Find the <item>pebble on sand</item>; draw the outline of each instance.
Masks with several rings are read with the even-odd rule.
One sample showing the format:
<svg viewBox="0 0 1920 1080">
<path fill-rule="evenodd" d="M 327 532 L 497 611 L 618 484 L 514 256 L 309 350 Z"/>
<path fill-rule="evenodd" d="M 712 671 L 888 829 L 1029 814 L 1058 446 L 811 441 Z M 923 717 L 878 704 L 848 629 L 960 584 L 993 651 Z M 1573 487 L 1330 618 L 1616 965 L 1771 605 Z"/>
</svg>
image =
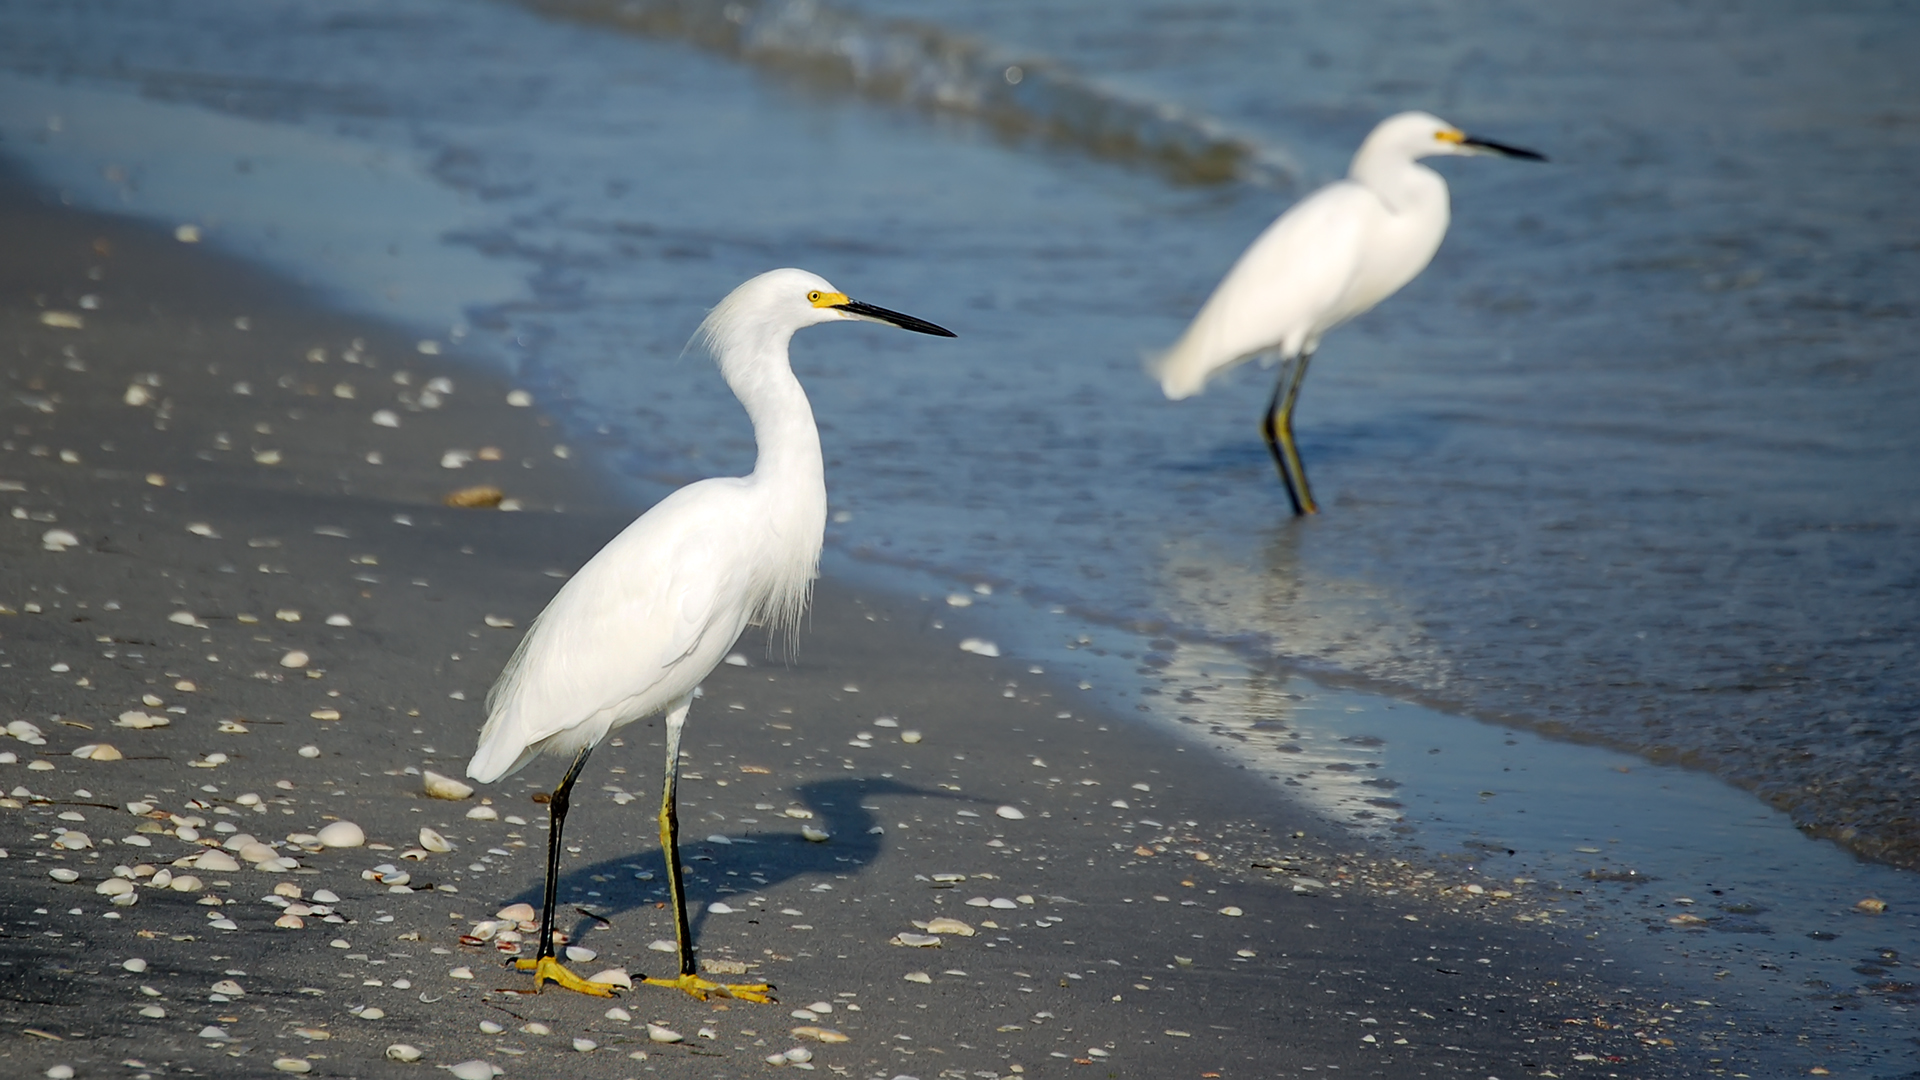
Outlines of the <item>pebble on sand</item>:
<svg viewBox="0 0 1920 1080">
<path fill-rule="evenodd" d="M 358 824 L 348 821 L 335 821 L 322 828 L 315 834 L 323 846 L 331 848 L 355 848 L 363 846 L 366 841 L 365 833 Z"/>
<path fill-rule="evenodd" d="M 471 786 L 456 779 L 445 776 L 431 770 L 424 770 L 422 774 L 423 792 L 432 798 L 454 801 L 463 800 L 471 796 L 474 790 Z"/>
</svg>

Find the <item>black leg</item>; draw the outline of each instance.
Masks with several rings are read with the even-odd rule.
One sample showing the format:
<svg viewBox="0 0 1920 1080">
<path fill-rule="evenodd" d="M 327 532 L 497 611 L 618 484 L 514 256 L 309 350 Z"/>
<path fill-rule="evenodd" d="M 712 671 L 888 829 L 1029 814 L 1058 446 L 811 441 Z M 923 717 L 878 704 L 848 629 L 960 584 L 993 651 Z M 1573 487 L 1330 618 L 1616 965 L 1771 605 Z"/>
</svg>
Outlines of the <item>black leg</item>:
<svg viewBox="0 0 1920 1080">
<path fill-rule="evenodd" d="M 550 827 L 542 922 L 537 957 L 541 959 L 555 956 L 553 937 L 564 820 L 568 809 L 571 789 L 584 766 L 591 751 L 590 747 L 582 750 L 551 795 L 549 803 Z"/>
<path fill-rule="evenodd" d="M 1315 514 L 1318 509 L 1312 495 L 1306 472 L 1295 443 L 1292 424 L 1293 412 L 1312 354 L 1304 352 L 1283 368 L 1264 423 L 1267 440 L 1285 483 L 1296 515 Z"/>
</svg>

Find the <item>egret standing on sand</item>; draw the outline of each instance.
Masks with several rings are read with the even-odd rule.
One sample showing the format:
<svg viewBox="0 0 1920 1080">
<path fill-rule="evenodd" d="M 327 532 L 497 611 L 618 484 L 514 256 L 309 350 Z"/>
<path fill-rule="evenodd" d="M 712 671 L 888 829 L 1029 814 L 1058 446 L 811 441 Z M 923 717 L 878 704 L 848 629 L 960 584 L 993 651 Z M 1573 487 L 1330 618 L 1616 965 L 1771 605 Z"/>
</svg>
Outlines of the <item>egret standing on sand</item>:
<svg viewBox="0 0 1920 1080">
<path fill-rule="evenodd" d="M 1179 340 L 1155 362 L 1154 373 L 1168 399 L 1179 400 L 1198 394 L 1209 379 L 1256 356 L 1281 361 L 1280 374 L 1261 428 L 1297 515 L 1318 512 L 1291 432 L 1293 408 L 1311 358 L 1325 333 L 1363 313 L 1412 280 L 1428 265 L 1446 233 L 1450 215 L 1448 186 L 1439 174 L 1417 162 L 1427 156 L 1489 154 L 1544 161 L 1538 153 L 1470 136 L 1430 114 L 1409 111 L 1384 120 L 1369 135 L 1353 158 L 1347 178 L 1319 189 L 1285 212 L 1254 241 L 1216 288 Z"/>
<path fill-rule="evenodd" d="M 771 1001 L 765 984 L 724 985 L 699 978 L 691 942 L 677 842 L 676 787 L 682 731 L 697 688 L 751 622 L 793 635 L 808 599 L 822 545 L 827 507 L 821 446 L 809 402 L 789 363 L 788 344 L 795 330 L 820 323 L 853 319 L 880 322 L 922 333 L 950 337 L 952 333 L 928 322 L 849 299 L 820 277 L 795 268 L 761 274 L 732 291 L 704 320 L 699 334 L 752 421 L 759 452 L 753 472 L 744 478 L 711 478 L 675 491 L 621 532 L 571 578 L 535 620 L 488 696 L 488 715 L 466 775 L 483 783 L 502 779 L 545 752 L 573 759 L 549 803 L 550 831 L 539 948 L 535 959 L 517 962 L 536 982 L 607 997 L 612 987 L 580 978 L 557 962 L 553 942 L 557 879 L 570 792 L 592 749 L 614 731 L 657 712 L 665 715 L 666 764 L 658 824 L 675 919 L 680 971 L 676 978 L 643 980 L 704 998 L 714 993 L 755 1001 Z"/>
</svg>

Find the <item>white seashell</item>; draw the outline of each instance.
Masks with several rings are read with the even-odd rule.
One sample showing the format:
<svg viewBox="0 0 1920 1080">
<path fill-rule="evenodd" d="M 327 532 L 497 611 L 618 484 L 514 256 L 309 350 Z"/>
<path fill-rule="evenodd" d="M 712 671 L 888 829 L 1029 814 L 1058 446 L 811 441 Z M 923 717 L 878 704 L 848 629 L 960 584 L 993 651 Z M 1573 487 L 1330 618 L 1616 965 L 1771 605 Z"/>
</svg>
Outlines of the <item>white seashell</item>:
<svg viewBox="0 0 1920 1080">
<path fill-rule="evenodd" d="M 498 910 L 495 914 L 495 918 L 516 923 L 523 922 L 529 922 L 537 918 L 539 913 L 528 903 L 517 903 Z"/>
<path fill-rule="evenodd" d="M 304 745 L 297 752 L 302 758 L 313 759 L 319 757 L 321 753 L 320 749 L 316 746 L 312 745 Z"/>
<path fill-rule="evenodd" d="M 326 620 L 326 625 L 333 627 L 347 627 L 352 625 L 351 618 L 344 614 L 337 613 L 328 616 Z"/>
<path fill-rule="evenodd" d="M 134 883 L 124 878 L 114 877 L 101 882 L 96 888 L 96 894 L 113 897 L 134 892 Z"/>
<path fill-rule="evenodd" d="M 357 1014 L 359 1019 L 372 1021 L 382 1019 L 386 1016 L 384 1010 L 378 1007 L 369 1007 L 362 1010 Z"/>
<path fill-rule="evenodd" d="M 303 917 L 289 913 L 282 915 L 275 920 L 274 925 L 279 928 L 288 929 L 303 929 L 305 925 Z"/>
<path fill-rule="evenodd" d="M 470 809 L 465 816 L 471 820 L 484 820 L 489 821 L 498 819 L 499 815 L 491 806 L 480 805 Z"/>
<path fill-rule="evenodd" d="M 319 889 L 313 893 L 311 898 L 315 904 L 335 904 L 340 902 L 340 897 L 329 889 Z"/>
<path fill-rule="evenodd" d="M 569 945 L 563 950 L 567 961 L 579 963 L 587 963 L 597 958 L 597 952 L 589 948 Z"/>
<path fill-rule="evenodd" d="M 666 1043 L 677 1043 L 683 1041 L 683 1035 L 671 1029 L 655 1023 L 648 1023 L 647 1028 L 648 1038 L 653 1042 Z"/>
<path fill-rule="evenodd" d="M 55 528 L 45 531 L 41 538 L 43 549 L 52 552 L 63 552 L 80 544 L 80 540 L 75 534 L 68 530 Z"/>
<path fill-rule="evenodd" d="M 889 943 L 909 947 L 922 948 L 939 947 L 942 943 L 942 939 L 934 935 L 903 932 L 891 939 Z"/>
<path fill-rule="evenodd" d="M 213 873 L 225 873 L 240 870 L 240 864 L 228 854 L 214 849 L 207 849 L 198 856 L 192 864 L 195 869 Z"/>
<path fill-rule="evenodd" d="M 440 1066 L 448 1071 L 458 1080 L 490 1080 L 494 1077 L 503 1074 L 503 1070 L 483 1060 L 474 1059 L 454 1065 Z"/>
<path fill-rule="evenodd" d="M 1011 820 L 1020 820 L 1026 818 L 1024 812 L 1017 808 L 1009 805 L 1003 805 L 996 808 L 995 815 L 1001 818 Z"/>
<path fill-rule="evenodd" d="M 400 426 L 400 418 L 393 410 L 381 409 L 374 412 L 371 417 L 371 421 L 376 425 L 391 428 L 396 428 Z"/>
<path fill-rule="evenodd" d="M 577 1037 L 572 1040 L 572 1045 L 574 1050 L 580 1052 L 589 1052 L 597 1048 L 597 1043 L 590 1039 Z"/>
<path fill-rule="evenodd" d="M 782 1056 L 787 1063 L 800 1063 L 811 1062 L 813 1055 L 811 1050 L 803 1047 L 796 1047 L 785 1052 Z"/>
<path fill-rule="evenodd" d="M 290 650 L 282 656 L 279 662 L 280 666 L 291 669 L 305 668 L 310 661 L 309 655 L 301 650 Z"/>
<path fill-rule="evenodd" d="M 453 851 L 453 845 L 441 834 L 429 827 L 422 827 L 419 832 L 419 840 L 420 846 L 429 852 L 438 853 L 445 853 Z"/>
<path fill-rule="evenodd" d="M 276 1059 L 272 1064 L 277 1071 L 301 1074 L 310 1072 L 312 1067 L 308 1060 L 293 1058 L 284 1057 Z"/>
<path fill-rule="evenodd" d="M 136 974 L 146 972 L 148 965 L 146 960 L 140 958 L 130 958 L 122 963 L 123 970 Z"/>
<path fill-rule="evenodd" d="M 1232 917 L 1239 917 L 1244 915 L 1244 911 L 1237 906 L 1227 906 L 1218 910 L 1220 915 Z"/>
<path fill-rule="evenodd" d="M 829 833 L 810 824 L 803 824 L 801 828 L 801 834 L 803 838 L 811 842 L 822 843 L 830 839 Z"/>
<path fill-rule="evenodd" d="M 433 798 L 457 801 L 470 797 L 474 790 L 471 786 L 456 779 L 444 776 L 430 770 L 424 770 L 422 776 L 424 793 Z"/>
<path fill-rule="evenodd" d="M 422 1056 L 422 1051 L 412 1045 L 403 1043 L 397 1043 L 386 1047 L 385 1056 L 391 1060 L 403 1062 L 411 1062 L 419 1060 Z"/>
<path fill-rule="evenodd" d="M 945 917 L 930 920 L 924 929 L 930 934 L 951 934 L 966 937 L 974 936 L 976 932 L 972 926 L 956 919 Z"/>
<path fill-rule="evenodd" d="M 87 744 L 77 748 L 72 752 L 72 756 L 85 760 L 104 761 L 114 761 L 123 759 L 122 753 L 116 748 L 109 744 Z"/>
<path fill-rule="evenodd" d="M 69 830 L 54 840 L 54 846 L 70 850 L 82 850 L 94 846 L 86 834 L 77 831 Z"/>
<path fill-rule="evenodd" d="M 204 1027 L 198 1032 L 197 1037 L 203 1040 L 214 1041 L 225 1041 L 229 1039 L 228 1033 L 222 1028 L 215 1026 L 209 1025 Z"/>
<path fill-rule="evenodd" d="M 163 1007 L 156 1005 L 150 1005 L 140 1009 L 140 1014 L 144 1017 L 154 1019 L 158 1019 L 165 1018 L 167 1014 Z"/>
<path fill-rule="evenodd" d="M 475 977 L 471 967 L 463 966 L 452 968 L 448 973 L 450 978 L 462 980 L 471 980 Z"/>
<path fill-rule="evenodd" d="M 923 737 L 922 733 L 916 730 L 906 730 L 901 733 L 900 738 L 901 742 L 909 744 L 916 744 L 922 741 Z"/>
<path fill-rule="evenodd" d="M 903 978 L 908 981 L 924 984 L 931 984 L 932 980 L 931 976 L 924 972 L 915 971 L 906 973 Z"/>
<path fill-rule="evenodd" d="M 1017 903 L 1011 899 L 1001 897 L 992 899 L 988 906 L 993 909 L 1008 910 L 1017 908 Z"/>
<path fill-rule="evenodd" d="M 506 404 L 515 407 L 528 407 L 532 405 L 534 400 L 531 394 L 523 389 L 516 389 L 509 392 L 506 398 Z"/>
<path fill-rule="evenodd" d="M 63 883 L 73 883 L 79 879 L 79 873 L 73 870 L 65 868 L 56 868 L 49 871 L 49 876 L 56 881 Z"/>
<path fill-rule="evenodd" d="M 316 835 L 322 845 L 331 848 L 355 848 L 363 846 L 366 841 L 365 833 L 358 825 L 349 821 L 335 821 L 318 830 Z"/>
<path fill-rule="evenodd" d="M 140 710 L 131 710 L 121 713 L 113 723 L 117 726 L 134 729 L 145 729 L 168 726 L 170 722 L 169 717 L 152 715 Z"/>
<path fill-rule="evenodd" d="M 625 968 L 609 968 L 591 976 L 588 981 L 629 989 L 633 987 L 632 977 Z M 616 1008 L 608 1011 L 607 1016 L 612 1019 L 631 1020 L 630 1015 L 614 1016 L 616 1012 L 624 1013 L 624 1011 Z"/>
<path fill-rule="evenodd" d="M 985 639 L 969 637 L 961 641 L 958 647 L 963 651 L 989 658 L 1001 656 L 999 648 L 994 642 Z"/>
<path fill-rule="evenodd" d="M 257 864 L 278 858 L 277 852 L 270 846 L 257 840 L 241 845 L 237 850 L 237 854 L 249 864 Z"/>
<path fill-rule="evenodd" d="M 174 876 L 169 883 L 171 890 L 185 893 L 200 891 L 203 887 L 203 882 L 196 876 L 188 874 Z"/>
<path fill-rule="evenodd" d="M 726 914 L 737 913 L 737 909 L 723 902 L 715 902 L 707 906 L 706 912 L 716 914 Z"/>
<path fill-rule="evenodd" d="M 238 997 L 244 995 L 244 990 L 237 982 L 229 979 L 219 981 L 211 986 L 211 992 L 229 997 Z"/>
</svg>

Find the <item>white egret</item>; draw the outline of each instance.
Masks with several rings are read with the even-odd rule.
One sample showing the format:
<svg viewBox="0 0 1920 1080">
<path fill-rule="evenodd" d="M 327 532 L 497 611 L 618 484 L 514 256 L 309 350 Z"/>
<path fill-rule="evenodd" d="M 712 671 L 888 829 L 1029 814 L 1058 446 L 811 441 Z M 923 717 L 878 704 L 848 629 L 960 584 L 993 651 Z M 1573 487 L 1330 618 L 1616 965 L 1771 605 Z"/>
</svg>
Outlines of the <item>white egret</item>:
<svg viewBox="0 0 1920 1080">
<path fill-rule="evenodd" d="M 1153 372 L 1168 399 L 1179 400 L 1198 394 L 1209 379 L 1257 356 L 1281 362 L 1281 371 L 1261 428 L 1297 515 L 1318 512 L 1291 432 L 1293 407 L 1312 356 L 1325 333 L 1363 313 L 1408 283 L 1428 265 L 1447 231 L 1450 215 L 1448 186 L 1440 175 L 1417 161 L 1427 156 L 1489 154 L 1544 161 L 1538 153 L 1471 136 L 1430 114 L 1408 111 L 1383 120 L 1367 137 L 1352 160 L 1348 177 L 1315 191 L 1282 214 L 1239 257 L 1177 342 L 1155 362 Z"/>
<path fill-rule="evenodd" d="M 714 993 L 755 1001 L 771 1001 L 766 984 L 719 985 L 698 976 L 687 916 L 677 840 L 676 790 L 682 732 L 696 689 L 751 622 L 794 634 L 817 569 L 827 511 L 822 451 L 810 403 L 789 364 L 788 345 L 796 329 L 841 319 L 875 321 L 922 333 L 951 337 L 953 333 L 922 320 L 850 299 L 816 275 L 794 268 L 763 273 L 735 289 L 707 316 L 698 333 L 753 423 L 758 450 L 754 471 L 744 478 L 709 478 L 673 492 L 626 528 L 570 578 L 531 626 L 487 697 L 488 717 L 466 775 L 482 783 L 500 780 L 544 753 L 573 758 L 549 802 L 550 830 L 539 948 L 535 959 L 518 961 L 541 988 L 547 981 L 584 993 L 610 997 L 612 988 L 575 976 L 556 960 L 553 942 L 557 879 L 570 791 L 594 747 L 614 731 L 653 714 L 664 713 L 666 762 L 658 825 L 674 912 L 680 970 L 677 978 L 643 980 L 704 998 Z"/>
</svg>

